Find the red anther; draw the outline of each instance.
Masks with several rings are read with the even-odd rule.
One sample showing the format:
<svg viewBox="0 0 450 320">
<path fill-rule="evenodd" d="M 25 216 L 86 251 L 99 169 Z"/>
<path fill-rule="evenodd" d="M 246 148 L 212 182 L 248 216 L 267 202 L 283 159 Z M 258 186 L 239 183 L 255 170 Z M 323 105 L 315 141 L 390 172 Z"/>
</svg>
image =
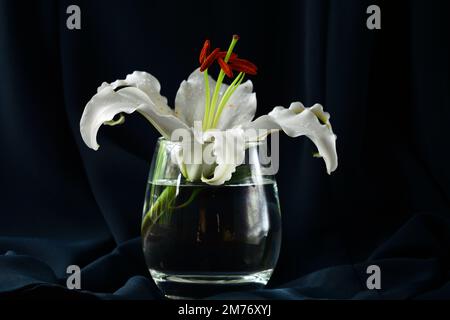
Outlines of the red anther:
<svg viewBox="0 0 450 320">
<path fill-rule="evenodd" d="M 200 53 L 199 60 L 199 62 L 201 65 L 209 54 L 210 48 L 210 42 L 209 40 L 205 40 L 203 47 Z"/>
<path fill-rule="evenodd" d="M 250 68 L 246 66 L 236 66 L 230 65 L 231 69 L 236 71 L 246 73 L 244 74 L 255 75 L 257 74 L 257 70 Z"/>
<path fill-rule="evenodd" d="M 216 60 L 220 51 L 220 48 L 215 48 L 212 53 L 208 55 L 208 57 L 203 61 L 201 65 L 200 70 L 202 72 L 210 67 L 212 63 Z"/>
<path fill-rule="evenodd" d="M 252 75 L 257 75 L 257 69 L 256 65 L 247 60 L 243 59 L 239 59 L 237 53 L 231 53 L 227 61 L 225 61 L 227 56 L 228 51 L 222 51 L 218 48 L 214 49 L 210 54 L 211 44 L 209 40 L 205 40 L 204 44 L 199 56 L 200 67 L 200 71 L 202 72 L 209 68 L 213 63 L 217 60 L 220 67 L 227 76 L 231 78 L 233 77 L 233 70 L 244 73 Z M 237 35 L 233 35 L 233 40 L 237 41 L 240 37 Z"/>
<path fill-rule="evenodd" d="M 229 62 L 235 65 L 239 65 L 246 66 L 253 69 L 257 70 L 257 66 L 248 60 L 236 58 L 231 58 Z"/>
<path fill-rule="evenodd" d="M 247 60 L 243 59 L 241 59 L 235 58 L 237 59 L 230 59 L 229 64 L 232 70 L 233 70 L 246 73 L 246 74 L 255 75 L 257 74 L 257 69 L 256 65 Z"/>
<path fill-rule="evenodd" d="M 219 56 L 217 60 L 221 68 L 229 78 L 231 78 L 233 77 L 233 73 L 229 65 L 220 57 Z"/>
<path fill-rule="evenodd" d="M 220 53 L 219 51 L 218 57 L 223 58 L 221 59 L 225 59 L 225 58 L 227 54 L 227 52 L 225 51 L 221 51 Z M 239 56 L 235 53 L 231 53 L 229 60 L 229 61 L 235 59 L 239 58 L 237 57 Z"/>
</svg>

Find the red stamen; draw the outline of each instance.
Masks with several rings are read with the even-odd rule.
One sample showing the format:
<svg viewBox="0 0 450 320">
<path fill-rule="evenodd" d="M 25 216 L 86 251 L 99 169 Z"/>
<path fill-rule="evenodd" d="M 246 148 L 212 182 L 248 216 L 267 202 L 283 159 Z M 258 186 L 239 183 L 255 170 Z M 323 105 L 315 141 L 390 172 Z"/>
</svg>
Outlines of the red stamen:
<svg viewBox="0 0 450 320">
<path fill-rule="evenodd" d="M 230 65 L 231 69 L 236 71 L 246 73 L 244 74 L 255 75 L 257 74 L 257 70 L 250 68 L 249 68 L 245 66 L 234 66 Z"/>
<path fill-rule="evenodd" d="M 203 47 L 200 54 L 199 59 L 200 64 L 202 64 L 206 58 L 209 54 L 210 48 L 210 42 L 209 40 L 205 40 Z"/>
<path fill-rule="evenodd" d="M 229 65 L 220 57 L 217 59 L 219 64 L 221 68 L 229 78 L 231 78 L 233 77 L 233 73 Z"/>
<path fill-rule="evenodd" d="M 255 75 L 257 74 L 257 69 L 256 65 L 247 60 L 243 59 L 239 59 L 238 58 L 234 59 L 230 59 L 229 65 L 233 71 L 234 70 L 246 73 L 246 74 Z"/>
<path fill-rule="evenodd" d="M 200 70 L 202 72 L 210 67 L 213 62 L 217 59 L 218 53 L 221 51 L 219 50 L 221 49 L 217 48 L 210 54 L 209 54 L 207 58 L 203 61 L 201 65 Z"/>
<path fill-rule="evenodd" d="M 225 58 L 227 54 L 227 52 L 225 51 L 221 51 L 220 53 L 219 51 L 218 57 L 223 58 L 221 59 L 225 59 Z M 232 53 L 229 59 L 229 61 L 234 60 L 232 59 L 237 59 L 238 57 L 239 56 L 235 53 Z"/>
<path fill-rule="evenodd" d="M 248 60 L 236 58 L 234 59 L 230 59 L 230 63 L 232 63 L 236 65 L 241 65 L 248 66 L 250 68 L 257 70 L 257 66 Z"/>
</svg>

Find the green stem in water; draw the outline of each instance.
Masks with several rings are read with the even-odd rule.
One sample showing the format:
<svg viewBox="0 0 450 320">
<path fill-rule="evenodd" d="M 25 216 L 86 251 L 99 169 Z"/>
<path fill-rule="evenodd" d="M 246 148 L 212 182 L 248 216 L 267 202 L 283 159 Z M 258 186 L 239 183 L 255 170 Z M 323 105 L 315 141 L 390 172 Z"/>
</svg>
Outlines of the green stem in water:
<svg viewBox="0 0 450 320">
<path fill-rule="evenodd" d="M 175 207 L 171 207 L 174 209 L 180 209 L 186 207 L 191 204 L 193 200 L 194 200 L 198 193 L 202 191 L 202 189 L 200 188 L 198 188 L 194 190 L 188 200 L 182 204 L 179 205 Z"/>
<path fill-rule="evenodd" d="M 213 95 L 211 102 L 210 108 L 207 121 L 207 125 L 204 129 L 209 129 L 211 126 L 215 115 L 215 111 L 218 98 L 221 86 L 223 82 L 225 75 L 224 71 L 222 69 L 219 74 Z M 224 62 L 226 63 L 228 62 L 230 58 L 234 48 L 239 38 L 238 36 L 234 35 L 225 57 Z"/>
<path fill-rule="evenodd" d="M 141 229 L 141 233 L 144 234 L 144 231 L 152 224 L 156 223 L 160 219 L 163 214 L 170 214 L 172 210 L 182 209 L 190 205 L 194 201 L 196 197 L 202 190 L 201 188 L 194 189 L 188 200 L 180 205 L 174 206 L 173 205 L 177 195 L 175 186 L 167 186 L 159 196 L 155 202 L 147 212 L 144 217 L 142 222 Z"/>
<path fill-rule="evenodd" d="M 232 95 L 238 87 L 242 82 L 244 78 L 245 74 L 245 73 L 241 72 L 234 80 L 230 86 L 228 87 L 223 96 L 219 104 L 219 106 L 214 117 L 214 120 L 211 128 L 215 128 L 217 125 L 224 107 Z"/>
<path fill-rule="evenodd" d="M 155 196 L 155 182 L 156 182 L 163 178 L 163 174 L 164 170 L 163 169 L 166 165 L 167 159 L 167 155 L 164 148 L 162 147 L 158 148 L 158 152 L 156 156 L 155 167 L 154 165 L 153 174 L 149 197 L 150 198 L 147 199 L 151 201 L 145 203 L 151 204 L 150 208 L 145 207 L 144 210 L 145 213 L 141 225 L 141 231 L 143 231 L 146 227 L 149 221 L 151 221 L 154 215 L 156 209 L 160 207 L 160 202 L 164 200 L 164 196 L 163 195 L 169 187 L 166 188 L 156 200 L 152 205 L 152 202 Z"/>
<path fill-rule="evenodd" d="M 170 209 L 171 211 L 171 205 L 174 200 L 176 196 L 176 186 L 167 186 L 158 197 L 156 201 L 152 205 L 145 215 L 142 221 L 141 228 L 141 233 L 143 233 L 147 228 L 150 222 L 154 223 L 160 218 L 162 214 L 166 213 L 167 214 Z"/>
</svg>

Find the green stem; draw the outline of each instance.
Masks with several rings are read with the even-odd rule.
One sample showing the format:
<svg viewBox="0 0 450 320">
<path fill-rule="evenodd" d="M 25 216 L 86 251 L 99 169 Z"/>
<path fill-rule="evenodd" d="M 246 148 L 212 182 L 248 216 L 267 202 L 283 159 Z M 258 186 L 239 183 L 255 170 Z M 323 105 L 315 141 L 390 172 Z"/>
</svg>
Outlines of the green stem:
<svg viewBox="0 0 450 320">
<path fill-rule="evenodd" d="M 150 223 L 156 223 L 163 214 L 169 214 L 173 210 L 184 208 L 191 204 L 195 199 L 195 197 L 203 190 L 200 188 L 194 189 L 192 193 L 187 201 L 177 206 L 172 205 L 177 195 L 175 186 L 167 186 L 159 196 L 155 202 L 147 212 L 144 217 L 141 226 L 141 234 L 149 227 Z"/>
<path fill-rule="evenodd" d="M 221 86 L 223 82 L 225 75 L 224 71 L 222 69 L 219 74 L 213 95 L 211 103 L 207 121 L 207 125 L 205 128 L 205 130 L 209 129 L 211 126 L 215 115 L 215 111 L 218 98 Z M 233 36 L 233 38 L 229 47 L 226 55 L 224 60 L 227 64 L 230 58 L 234 48 L 239 38 L 237 36 Z"/>
<path fill-rule="evenodd" d="M 219 74 L 214 92 L 211 104 L 211 109 L 208 116 L 207 125 L 206 129 L 209 129 L 215 113 L 215 106 L 217 102 L 220 89 L 221 86 L 225 75 L 225 74 L 222 69 Z"/>
<path fill-rule="evenodd" d="M 176 197 L 176 186 L 167 186 L 158 197 L 156 201 L 152 205 L 151 207 L 144 216 L 141 226 L 141 232 L 143 232 L 151 221 L 156 222 L 159 218 L 164 213 L 170 209 L 170 205 Z"/>
<path fill-rule="evenodd" d="M 230 98 L 237 88 L 242 82 L 244 78 L 245 74 L 245 73 L 241 72 L 234 80 L 230 86 L 228 87 L 223 96 L 219 104 L 219 106 L 215 114 L 213 123 L 211 128 L 215 128 L 217 125 L 224 107 Z"/>
<path fill-rule="evenodd" d="M 141 228 L 142 232 L 150 219 L 153 215 L 154 210 L 160 206 L 160 202 L 164 199 L 164 194 L 169 187 L 164 190 L 159 196 L 153 204 L 151 203 L 155 196 L 155 186 L 162 177 L 164 172 L 163 168 L 166 166 L 167 156 L 166 152 L 164 147 L 160 147 L 156 156 L 155 164 L 153 170 L 153 174 L 150 192 L 147 203 L 152 206 L 149 208 L 145 207 L 144 210 L 145 213 L 142 221 Z"/>
<path fill-rule="evenodd" d="M 193 200 L 194 200 L 198 193 L 202 191 L 202 189 L 200 188 L 194 190 L 188 200 L 182 204 L 179 205 L 175 207 L 171 207 L 174 209 L 180 209 L 186 207 L 190 204 L 191 204 Z"/>
</svg>

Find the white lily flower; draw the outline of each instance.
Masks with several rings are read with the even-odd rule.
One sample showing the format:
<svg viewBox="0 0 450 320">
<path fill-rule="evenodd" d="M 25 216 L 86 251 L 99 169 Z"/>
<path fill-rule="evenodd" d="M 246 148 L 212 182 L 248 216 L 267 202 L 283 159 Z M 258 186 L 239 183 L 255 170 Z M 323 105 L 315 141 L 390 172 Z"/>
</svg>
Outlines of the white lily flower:
<svg viewBox="0 0 450 320">
<path fill-rule="evenodd" d="M 200 53 L 199 61 L 201 66 L 190 75 L 187 81 L 182 82 L 176 96 L 174 110 L 167 105 L 167 99 L 160 94 L 160 84 L 156 78 L 145 72 L 135 72 L 127 76 L 125 80 L 118 80 L 110 84 L 104 83 L 99 87 L 97 93 L 86 105 L 80 123 L 80 129 L 83 140 L 91 148 L 95 150 L 99 148 L 96 137 L 101 124 L 116 125 L 124 122 L 123 112 L 128 114 L 138 111 L 167 139 L 178 142 L 181 137 L 183 148 L 172 149 L 172 159 L 178 166 L 182 175 L 189 181 L 200 181 L 212 185 L 220 185 L 230 180 L 238 165 L 242 164 L 248 143 L 264 140 L 271 132 L 281 130 L 293 138 L 304 135 L 310 138 L 318 148 L 319 155 L 323 157 L 329 174 L 337 168 L 336 139 L 329 121 L 330 115 L 324 112 L 322 106 L 318 104 L 306 109 L 300 102 L 293 102 L 289 109 L 282 107 L 275 107 L 269 114 L 252 121 L 256 112 L 256 97 L 251 80 L 242 83 L 245 74 L 256 75 L 257 67 L 249 61 L 238 57 L 233 51 L 239 37 L 234 35 L 228 50 L 222 52 L 217 48 L 210 52 L 210 41 L 206 40 Z M 217 82 L 208 76 L 208 69 L 216 60 L 221 68 Z M 224 77 L 233 78 L 233 71 L 240 71 L 230 85 L 223 84 Z M 118 114 L 120 119 L 113 120 Z"/>
<path fill-rule="evenodd" d="M 199 180 L 212 185 L 220 185 L 229 180 L 238 165 L 242 164 L 246 143 L 264 140 L 274 130 L 281 130 L 291 137 L 306 136 L 311 139 L 318 149 L 318 153 L 323 157 L 329 174 L 337 168 L 336 138 L 329 121 L 330 115 L 324 111 L 321 105 L 317 104 L 307 109 L 299 102 L 293 102 L 289 108 L 275 107 L 271 112 L 252 121 L 256 111 L 256 95 L 253 91 L 253 86 L 250 80 L 238 85 L 226 104 L 214 129 L 199 130 L 195 131 L 195 123 L 204 120 L 206 87 L 210 87 L 210 95 L 214 95 L 215 80 L 208 76 L 209 85 L 206 84 L 204 75 L 198 68 L 180 86 L 175 99 L 175 110 L 167 106 L 167 99 L 160 94 L 160 84 L 155 77 L 145 72 L 135 72 L 127 76 L 125 80 L 119 80 L 110 84 L 104 83 L 99 87 L 96 95 L 87 103 L 80 121 L 80 129 L 82 137 L 87 146 L 95 150 L 99 147 L 96 137 L 101 124 L 115 125 L 123 122 L 123 113 L 129 114 L 138 111 L 167 139 L 171 139 L 175 130 L 180 129 L 187 130 L 198 138 L 192 139 L 192 143 L 198 143 L 203 147 L 211 146 L 215 163 L 191 164 L 186 162 L 181 151 L 176 157 L 180 170 L 187 179 L 193 181 Z M 229 86 L 222 83 L 219 93 L 219 100 L 226 92 Z M 226 156 L 231 148 L 238 151 L 233 157 Z M 117 115 L 121 115 L 118 120 L 113 120 Z"/>
</svg>

